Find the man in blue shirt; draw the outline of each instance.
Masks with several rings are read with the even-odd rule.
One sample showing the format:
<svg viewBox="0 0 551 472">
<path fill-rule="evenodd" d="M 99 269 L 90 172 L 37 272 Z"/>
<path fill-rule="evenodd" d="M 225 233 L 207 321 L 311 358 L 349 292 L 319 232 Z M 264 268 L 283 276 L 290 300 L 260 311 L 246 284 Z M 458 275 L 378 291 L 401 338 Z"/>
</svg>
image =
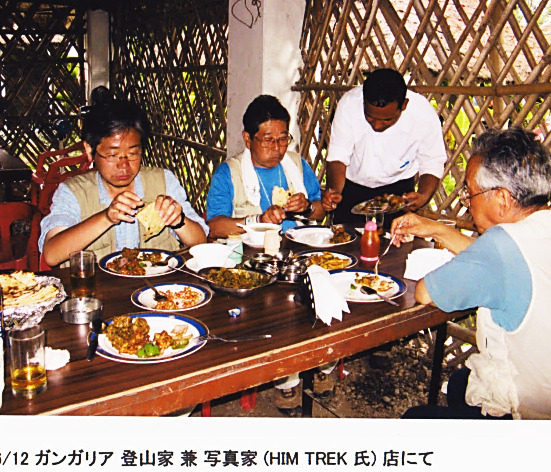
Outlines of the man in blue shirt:
<svg viewBox="0 0 551 472">
<path fill-rule="evenodd" d="M 518 126 L 505 131 L 489 130 L 474 143 L 472 154 L 467 166 L 465 184 L 460 193 L 461 202 L 467 206 L 481 237 L 473 239 L 448 226 L 410 214 L 394 221 L 391 228 L 400 241 L 407 233 L 422 237 L 430 236 L 457 255 L 452 261 L 430 273 L 417 283 L 415 295 L 417 301 L 424 304 L 432 304 L 447 312 L 477 307 L 477 345 L 480 352 L 470 356 L 464 368 L 453 374 L 448 385 L 448 407 L 432 405 L 412 408 L 403 416 L 407 418 L 527 418 L 532 419 L 551 418 L 551 346 L 549 342 L 551 331 L 548 311 L 551 301 L 551 213 L 548 208 L 551 191 L 551 157 L 548 149 L 531 134 Z"/>
<path fill-rule="evenodd" d="M 230 234 L 245 232 L 236 223 L 247 224 L 257 222 L 281 224 L 283 231 L 295 225 L 294 221 L 286 220 L 286 212 L 301 212 L 308 218 L 321 220 L 325 214 L 320 202 L 321 192 L 319 182 L 307 162 L 296 153 L 288 150 L 288 145 L 293 141 L 289 131 L 290 115 L 277 98 L 269 95 L 261 95 L 254 99 L 249 105 L 243 117 L 244 129 L 242 133 L 246 148 L 243 153 L 229 158 L 218 166 L 213 176 L 207 199 L 207 219 L 211 237 L 226 237 Z M 273 201 L 274 188 L 289 191 L 287 201 L 282 205 Z"/>
</svg>

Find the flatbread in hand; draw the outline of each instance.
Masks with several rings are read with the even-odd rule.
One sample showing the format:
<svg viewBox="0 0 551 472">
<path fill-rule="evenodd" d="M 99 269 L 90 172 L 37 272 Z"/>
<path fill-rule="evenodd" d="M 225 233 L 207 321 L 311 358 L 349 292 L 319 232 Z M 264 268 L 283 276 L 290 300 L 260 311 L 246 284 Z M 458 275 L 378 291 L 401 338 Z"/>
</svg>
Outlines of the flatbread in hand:
<svg viewBox="0 0 551 472">
<path fill-rule="evenodd" d="M 288 200 L 292 195 L 291 190 L 286 190 L 278 186 L 274 186 L 272 192 L 272 204 L 277 205 L 284 208 Z"/>
<path fill-rule="evenodd" d="M 148 204 L 136 214 L 136 217 L 140 223 L 144 226 L 145 230 L 144 239 L 146 241 L 156 235 L 164 229 L 165 225 L 161 219 L 158 212 L 155 208 L 155 203 L 153 202 Z"/>
</svg>

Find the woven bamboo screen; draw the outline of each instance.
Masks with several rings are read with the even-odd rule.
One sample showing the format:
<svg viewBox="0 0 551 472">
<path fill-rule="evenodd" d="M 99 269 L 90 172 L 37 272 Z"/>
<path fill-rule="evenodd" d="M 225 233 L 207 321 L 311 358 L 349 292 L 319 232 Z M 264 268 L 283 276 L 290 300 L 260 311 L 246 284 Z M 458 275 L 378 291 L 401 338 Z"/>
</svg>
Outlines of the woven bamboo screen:
<svg viewBox="0 0 551 472">
<path fill-rule="evenodd" d="M 293 89 L 301 91 L 299 122 L 302 137 L 301 152 L 304 157 L 308 155 L 321 181 L 325 172 L 325 160 L 330 134 L 331 119 L 340 96 L 351 87 L 363 83 L 363 73 L 378 67 L 392 67 L 403 73 L 410 88 L 423 94 L 433 102 L 443 122 L 443 131 L 448 149 L 446 173 L 430 205 L 432 211 L 465 221 L 468 217 L 458 202 L 457 193 L 463 181 L 465 164 L 469 157 L 471 138 L 489 127 L 521 124 L 541 134 L 546 144 L 551 144 L 550 97 L 551 58 L 549 21 L 550 11 L 549 1 L 501 0 L 461 1 L 457 0 L 379 0 L 363 1 L 341 0 L 308 0 L 301 46 L 304 62 L 300 80 Z"/>
<path fill-rule="evenodd" d="M 112 36 L 114 53 L 111 72 L 113 88 L 144 106 L 152 122 L 153 135 L 145 163 L 171 169 L 184 185 L 191 203 L 201 214 L 205 209 L 206 195 L 213 171 L 225 156 L 227 65 L 227 2 L 198 0 L 182 2 L 138 2 L 123 2 L 113 10 Z"/>
<path fill-rule="evenodd" d="M 65 120 L 67 127 L 66 134 L 74 140 L 79 131 L 78 114 L 79 107 L 84 104 L 84 33 L 83 12 L 67 1 L 37 2 L 17 2 L 13 1 L 0 4 L 0 147 L 34 167 L 39 153 L 57 148 L 60 135 L 56 131 L 56 123 Z"/>
</svg>

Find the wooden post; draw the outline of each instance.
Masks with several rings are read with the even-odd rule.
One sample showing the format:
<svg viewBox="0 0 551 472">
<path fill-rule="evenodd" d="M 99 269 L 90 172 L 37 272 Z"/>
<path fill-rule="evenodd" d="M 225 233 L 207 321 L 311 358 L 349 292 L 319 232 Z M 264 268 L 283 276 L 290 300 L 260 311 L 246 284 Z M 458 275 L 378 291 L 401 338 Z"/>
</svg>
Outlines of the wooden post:
<svg viewBox="0 0 551 472">
<path fill-rule="evenodd" d="M 304 0 L 264 0 L 258 7 L 252 6 L 250 2 L 229 2 L 228 78 L 227 149 L 227 156 L 235 155 L 245 149 L 242 137 L 242 116 L 248 104 L 259 94 L 270 94 L 278 97 L 291 115 L 291 133 L 297 140 L 300 136 L 297 123 L 297 115 L 300 93 L 291 91 L 291 86 L 299 79 L 299 69 L 302 65 L 300 42 L 305 5 Z"/>
</svg>

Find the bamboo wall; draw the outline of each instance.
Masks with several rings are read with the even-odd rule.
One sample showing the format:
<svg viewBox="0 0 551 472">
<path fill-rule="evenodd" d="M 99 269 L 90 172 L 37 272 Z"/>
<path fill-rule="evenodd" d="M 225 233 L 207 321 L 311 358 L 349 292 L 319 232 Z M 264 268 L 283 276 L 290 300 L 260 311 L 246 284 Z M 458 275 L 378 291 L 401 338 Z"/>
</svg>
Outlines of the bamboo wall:
<svg viewBox="0 0 551 472">
<path fill-rule="evenodd" d="M 85 60 L 84 41 L 84 11 L 67 1 L 21 2 L 0 2 L 0 146 L 10 154 L 20 158 L 34 168 L 39 153 L 58 148 L 60 135 L 56 128 L 61 119 L 67 126 L 68 140 L 77 140 L 79 133 L 79 107 L 85 104 L 84 89 L 84 64 Z"/>
<path fill-rule="evenodd" d="M 111 82 L 116 90 L 144 106 L 152 122 L 153 134 L 144 163 L 171 169 L 184 185 L 192 205 L 201 213 L 205 210 L 205 202 L 212 173 L 225 156 L 226 138 L 227 40 L 227 1 L 212 1 L 199 0 L 183 2 L 120 2 L 113 12 L 112 38 L 114 51 L 111 72 Z"/>
<path fill-rule="evenodd" d="M 551 144 L 550 95 L 551 56 L 549 18 L 549 1 L 501 0 L 461 1 L 457 0 L 378 0 L 364 1 L 342 0 L 308 0 L 301 45 L 304 63 L 300 81 L 292 89 L 301 91 L 299 118 L 302 138 L 301 153 L 309 157 L 321 181 L 324 177 L 326 152 L 330 138 L 330 123 L 339 99 L 345 91 L 363 82 L 363 73 L 379 67 L 392 67 L 403 73 L 410 88 L 423 94 L 433 102 L 441 119 L 448 150 L 446 173 L 430 205 L 432 211 L 462 220 L 469 220 L 457 198 L 457 193 L 463 181 L 465 164 L 469 158 L 471 138 L 489 127 L 502 127 L 519 124 L 540 133 L 546 144 Z M 547 27 L 540 25 L 547 20 Z"/>
</svg>

